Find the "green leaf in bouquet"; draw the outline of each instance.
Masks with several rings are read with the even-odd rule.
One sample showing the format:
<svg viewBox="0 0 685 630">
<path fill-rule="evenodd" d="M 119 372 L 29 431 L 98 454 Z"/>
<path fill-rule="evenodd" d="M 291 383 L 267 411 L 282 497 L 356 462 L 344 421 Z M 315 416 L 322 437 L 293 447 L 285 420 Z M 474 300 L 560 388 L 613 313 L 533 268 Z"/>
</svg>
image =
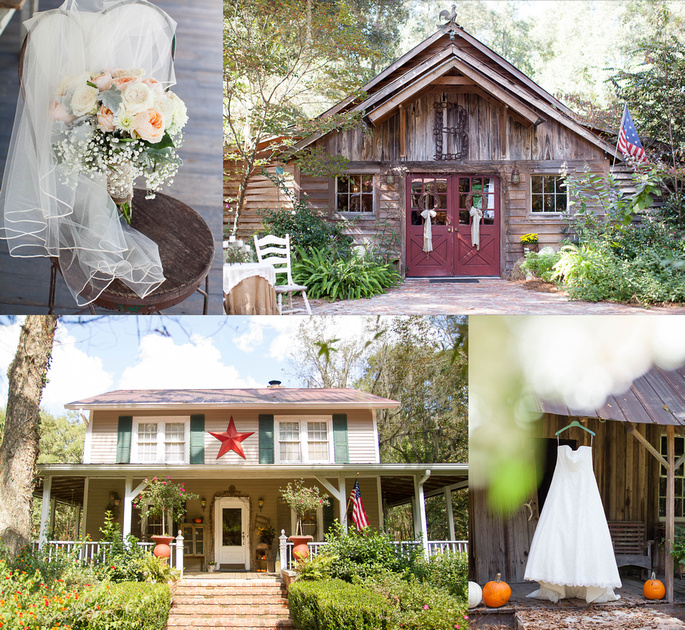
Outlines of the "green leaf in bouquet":
<svg viewBox="0 0 685 630">
<path fill-rule="evenodd" d="M 111 111 L 114 115 L 118 114 L 120 106 L 123 100 L 122 92 L 114 83 L 109 89 L 100 93 L 99 98 L 100 102 Z"/>
</svg>

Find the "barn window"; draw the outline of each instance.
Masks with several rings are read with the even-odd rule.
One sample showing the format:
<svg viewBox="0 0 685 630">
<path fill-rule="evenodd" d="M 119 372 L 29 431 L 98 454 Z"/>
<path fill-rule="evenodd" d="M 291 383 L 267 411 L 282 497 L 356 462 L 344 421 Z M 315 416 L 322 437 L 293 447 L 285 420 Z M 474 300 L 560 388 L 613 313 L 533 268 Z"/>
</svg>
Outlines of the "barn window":
<svg viewBox="0 0 685 630">
<path fill-rule="evenodd" d="M 336 208 L 338 212 L 350 213 L 369 214 L 373 213 L 374 209 L 374 174 L 348 174 L 336 177 Z"/>
<path fill-rule="evenodd" d="M 685 467 L 682 465 L 675 470 L 675 517 L 679 519 L 685 517 Z M 659 489 L 658 500 L 659 518 L 665 518 L 666 514 L 666 493 L 667 473 L 664 467 L 660 465 Z M 679 436 L 675 436 L 675 459 L 677 460 L 685 451 L 685 437 Z M 660 450 L 663 457 L 667 459 L 667 439 L 665 435 L 661 435 Z"/>
<path fill-rule="evenodd" d="M 544 213 L 555 214 L 566 212 L 568 207 L 567 199 L 567 195 L 562 177 L 557 175 L 531 175 L 531 187 L 532 213 Z"/>
</svg>

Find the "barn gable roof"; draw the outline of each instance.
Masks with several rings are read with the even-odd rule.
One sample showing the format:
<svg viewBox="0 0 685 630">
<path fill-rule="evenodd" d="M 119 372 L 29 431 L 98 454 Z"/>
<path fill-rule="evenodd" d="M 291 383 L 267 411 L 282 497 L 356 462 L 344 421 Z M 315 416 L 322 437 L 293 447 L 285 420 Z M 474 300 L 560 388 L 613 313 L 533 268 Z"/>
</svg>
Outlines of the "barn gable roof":
<svg viewBox="0 0 685 630">
<path fill-rule="evenodd" d="M 406 53 L 361 88 L 364 97 L 350 96 L 323 113 L 322 119 L 342 113 L 362 112 L 371 125 L 378 125 L 396 113 L 401 105 L 406 106 L 425 90 L 441 87 L 476 93 L 499 108 L 506 107 L 509 115 L 525 126 L 539 125 L 552 118 L 610 155 L 622 160 L 615 147 L 601 138 L 578 120 L 572 111 L 510 63 L 460 27 L 454 25 L 450 32 L 438 31 Z M 303 139 L 296 145 L 298 149 L 306 147 L 327 134 L 318 133 Z"/>
</svg>

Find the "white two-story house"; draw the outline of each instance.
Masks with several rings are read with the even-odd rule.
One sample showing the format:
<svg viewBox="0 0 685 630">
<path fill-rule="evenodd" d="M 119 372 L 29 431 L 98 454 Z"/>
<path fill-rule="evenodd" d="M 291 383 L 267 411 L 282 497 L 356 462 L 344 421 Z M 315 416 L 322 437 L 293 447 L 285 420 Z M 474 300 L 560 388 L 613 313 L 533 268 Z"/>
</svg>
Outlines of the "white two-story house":
<svg viewBox="0 0 685 630">
<path fill-rule="evenodd" d="M 38 466 L 43 502 L 41 541 L 50 529 L 50 506 L 56 499 L 81 505 L 81 534 L 98 541 L 106 510 L 114 512 L 124 534 L 132 533 L 145 541 L 160 530 L 161 523 L 143 519 L 131 502 L 154 476 L 185 482 L 185 488 L 200 498 L 187 501 L 187 512 L 182 523 L 168 523 L 172 530 L 184 532 L 187 567 L 214 561 L 222 568 L 248 569 L 254 568 L 258 526 L 269 524 L 279 532 L 294 533 L 295 517 L 278 492 L 290 481 L 304 478 L 306 485 L 317 485 L 330 496 L 330 505 L 306 516 L 304 530 L 320 542 L 335 519 L 347 526 L 349 494 L 357 478 L 370 525 L 382 529 L 386 507 L 411 502 L 414 507 L 415 537 L 426 542 L 425 496 L 445 494 L 453 540 L 450 491 L 467 486 L 467 464 L 381 464 L 376 416 L 377 410 L 397 408 L 400 403 L 353 389 L 284 388 L 274 381 L 264 389 L 186 390 L 117 390 L 68 404 L 67 409 L 79 410 L 89 419 L 82 464 L 49 464 Z"/>
</svg>

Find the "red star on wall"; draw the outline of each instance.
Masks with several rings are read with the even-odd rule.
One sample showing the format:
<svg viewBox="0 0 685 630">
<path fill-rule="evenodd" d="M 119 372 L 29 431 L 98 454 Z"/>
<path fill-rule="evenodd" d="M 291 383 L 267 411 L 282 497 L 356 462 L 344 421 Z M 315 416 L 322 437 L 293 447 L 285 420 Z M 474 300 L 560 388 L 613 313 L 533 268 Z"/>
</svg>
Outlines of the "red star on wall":
<svg viewBox="0 0 685 630">
<path fill-rule="evenodd" d="M 234 451 L 244 459 L 246 459 L 241 443 L 243 441 L 255 432 L 243 433 L 238 433 L 235 426 L 232 416 L 231 415 L 227 431 L 220 433 L 216 433 L 210 432 L 210 434 L 222 442 L 217 458 L 218 459 L 230 450 Z"/>
</svg>

